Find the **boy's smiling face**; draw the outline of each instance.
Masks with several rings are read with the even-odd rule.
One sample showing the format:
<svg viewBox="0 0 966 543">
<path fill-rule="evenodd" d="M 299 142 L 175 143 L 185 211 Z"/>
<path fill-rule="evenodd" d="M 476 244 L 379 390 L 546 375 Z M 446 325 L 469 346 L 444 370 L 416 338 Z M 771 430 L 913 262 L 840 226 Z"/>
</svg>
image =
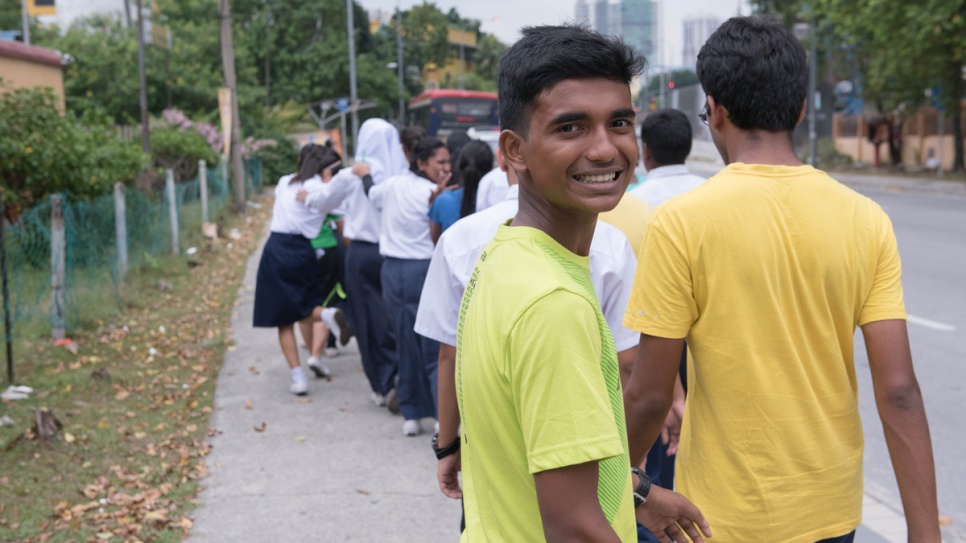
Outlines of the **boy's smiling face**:
<svg viewBox="0 0 966 543">
<path fill-rule="evenodd" d="M 632 107 L 628 84 L 601 78 L 563 80 L 538 96 L 530 117 L 528 134 L 525 138 L 518 134 L 509 141 L 511 152 L 508 158 L 514 168 L 531 181 L 537 201 L 549 205 L 547 211 L 554 215 L 552 208 L 570 215 L 593 215 L 613 209 L 621 199 L 633 175 L 638 150 L 634 125 L 635 114 Z M 529 188 L 521 184 L 521 191 Z M 518 147 L 514 153 L 512 147 Z"/>
</svg>

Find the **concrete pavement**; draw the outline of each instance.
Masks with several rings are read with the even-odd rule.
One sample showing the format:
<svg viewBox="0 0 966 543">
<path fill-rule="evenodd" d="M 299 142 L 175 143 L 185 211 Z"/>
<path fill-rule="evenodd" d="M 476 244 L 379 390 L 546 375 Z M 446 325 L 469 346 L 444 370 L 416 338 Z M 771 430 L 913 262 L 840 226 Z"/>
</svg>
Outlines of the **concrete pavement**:
<svg viewBox="0 0 966 543">
<path fill-rule="evenodd" d="M 201 482 L 200 506 L 194 513 L 195 523 L 188 541 L 209 543 L 334 542 L 338 541 L 381 542 L 452 542 L 459 537 L 460 503 L 446 498 L 439 492 L 435 475 L 436 461 L 430 446 L 431 427 L 418 437 L 403 437 L 401 430 L 402 418 L 372 404 L 354 340 L 335 359 L 326 360 L 333 374 L 331 381 L 315 379 L 309 371 L 309 395 L 300 399 L 289 393 L 290 373 L 283 359 L 274 329 L 255 329 L 251 325 L 254 285 L 260 251 L 251 257 L 231 322 L 236 348 L 228 352 L 216 386 L 215 409 L 210 425 L 218 432 L 211 438 L 212 451 L 207 461 L 211 476 Z"/>
</svg>

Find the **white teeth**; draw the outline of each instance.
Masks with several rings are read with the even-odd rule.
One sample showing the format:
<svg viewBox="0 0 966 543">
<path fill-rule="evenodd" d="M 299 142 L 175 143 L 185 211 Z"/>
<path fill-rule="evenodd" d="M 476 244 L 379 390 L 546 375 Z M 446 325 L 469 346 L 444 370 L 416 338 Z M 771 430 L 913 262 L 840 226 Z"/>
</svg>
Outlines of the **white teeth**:
<svg viewBox="0 0 966 543">
<path fill-rule="evenodd" d="M 613 173 L 609 174 L 591 175 L 579 176 L 575 176 L 578 181 L 582 183 L 601 183 L 611 181 L 617 178 L 617 173 Z"/>
</svg>

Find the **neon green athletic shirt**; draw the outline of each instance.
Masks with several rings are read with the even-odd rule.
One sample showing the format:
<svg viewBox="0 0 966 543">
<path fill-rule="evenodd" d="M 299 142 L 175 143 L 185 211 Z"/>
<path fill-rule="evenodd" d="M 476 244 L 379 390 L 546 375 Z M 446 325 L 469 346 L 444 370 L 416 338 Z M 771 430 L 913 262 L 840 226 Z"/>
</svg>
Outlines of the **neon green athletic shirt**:
<svg viewBox="0 0 966 543">
<path fill-rule="evenodd" d="M 533 476 L 537 472 L 599 460 L 598 498 L 607 519 L 623 541 L 637 541 L 622 396 L 615 346 L 592 286 L 587 258 L 574 255 L 541 231 L 532 228 L 503 226 L 481 255 L 463 297 L 458 328 L 456 374 L 458 400 L 462 423 L 462 466 L 466 529 L 460 541 L 538 541 L 545 540 Z"/>
</svg>

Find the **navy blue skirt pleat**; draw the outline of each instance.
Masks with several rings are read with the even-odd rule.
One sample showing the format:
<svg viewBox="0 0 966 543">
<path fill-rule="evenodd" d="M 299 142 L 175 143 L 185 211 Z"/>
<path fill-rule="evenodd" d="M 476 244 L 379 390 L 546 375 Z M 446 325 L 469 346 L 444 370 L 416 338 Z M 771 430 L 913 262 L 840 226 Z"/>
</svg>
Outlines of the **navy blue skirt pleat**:
<svg viewBox="0 0 966 543">
<path fill-rule="evenodd" d="M 254 327 L 278 327 L 292 324 L 309 316 L 314 308 L 323 304 L 324 298 L 314 251 L 309 240 L 301 235 L 272 232 L 263 250 L 257 273 L 253 321 Z"/>
</svg>

